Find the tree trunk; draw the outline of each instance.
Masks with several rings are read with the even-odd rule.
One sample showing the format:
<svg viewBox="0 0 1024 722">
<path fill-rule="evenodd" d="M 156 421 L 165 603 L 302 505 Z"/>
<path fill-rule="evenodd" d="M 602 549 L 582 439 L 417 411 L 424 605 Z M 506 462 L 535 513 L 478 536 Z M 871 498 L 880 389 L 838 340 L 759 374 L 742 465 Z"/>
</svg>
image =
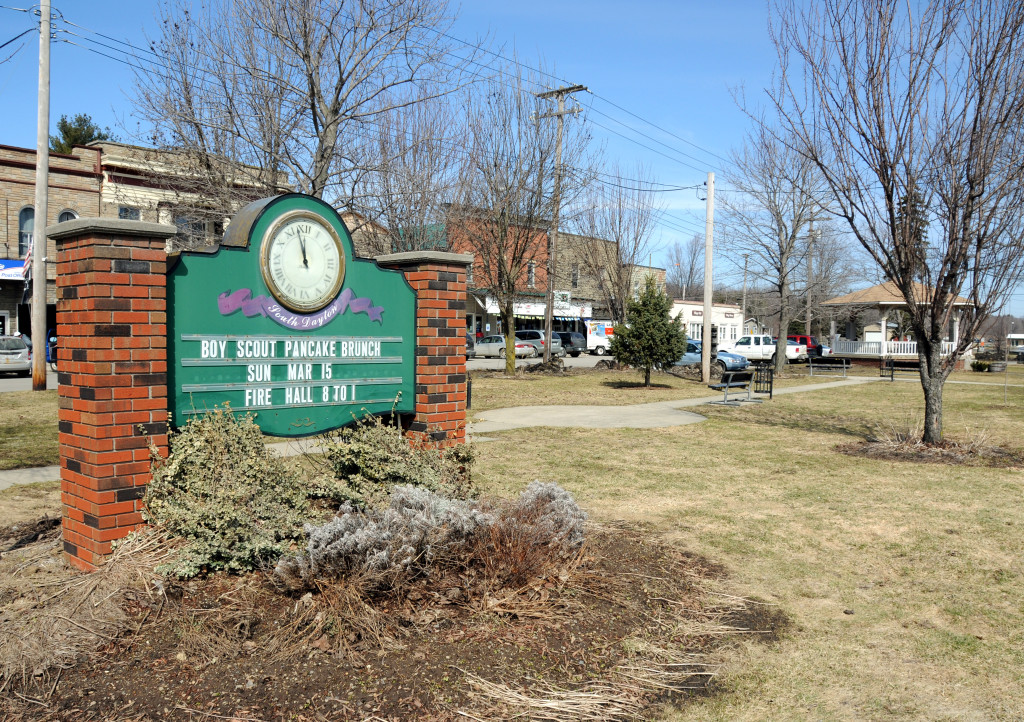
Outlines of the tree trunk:
<svg viewBox="0 0 1024 722">
<path fill-rule="evenodd" d="M 509 375 L 515 375 L 515 362 L 516 358 L 515 349 L 515 336 L 514 311 L 512 307 L 502 308 L 501 315 L 502 321 L 505 333 L 505 346 L 506 350 L 505 367 L 505 373 Z"/>
<path fill-rule="evenodd" d="M 947 374 L 942 370 L 941 347 L 941 341 L 934 343 L 923 343 L 919 340 L 918 345 L 921 382 L 925 400 L 925 412 L 922 442 L 928 444 L 936 444 L 942 441 L 942 396 L 945 379 Z"/>
<path fill-rule="evenodd" d="M 651 384 L 651 367 L 647 367 L 645 370 L 645 386 L 650 388 Z"/>
<path fill-rule="evenodd" d="M 790 320 L 788 310 L 788 283 L 779 287 L 780 304 L 779 319 L 779 327 L 776 345 L 775 358 L 775 374 L 781 374 L 787 362 L 786 348 L 788 344 L 788 325 Z"/>
</svg>

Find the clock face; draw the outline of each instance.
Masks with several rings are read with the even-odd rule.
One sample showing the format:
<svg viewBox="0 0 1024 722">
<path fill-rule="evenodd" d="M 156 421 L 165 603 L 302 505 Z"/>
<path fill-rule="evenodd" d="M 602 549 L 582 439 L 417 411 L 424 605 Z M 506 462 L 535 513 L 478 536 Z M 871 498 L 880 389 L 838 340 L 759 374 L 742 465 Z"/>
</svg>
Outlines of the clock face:
<svg viewBox="0 0 1024 722">
<path fill-rule="evenodd" d="M 320 310 L 337 296 L 343 282 L 345 259 L 340 239 L 334 228 L 316 215 L 307 211 L 291 211 L 275 221 L 265 235 L 261 249 L 261 266 L 264 279 L 272 294 L 286 307 L 297 312 L 306 313 Z"/>
</svg>

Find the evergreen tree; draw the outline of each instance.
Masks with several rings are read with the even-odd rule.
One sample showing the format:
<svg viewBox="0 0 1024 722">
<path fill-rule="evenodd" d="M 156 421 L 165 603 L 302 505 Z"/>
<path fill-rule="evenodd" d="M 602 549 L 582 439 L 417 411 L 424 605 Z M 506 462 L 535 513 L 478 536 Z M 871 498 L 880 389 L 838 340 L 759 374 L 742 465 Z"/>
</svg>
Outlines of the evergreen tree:
<svg viewBox="0 0 1024 722">
<path fill-rule="evenodd" d="M 626 312 L 626 325 L 616 326 L 609 350 L 618 362 L 644 370 L 645 386 L 650 387 L 652 369 L 661 368 L 678 360 L 685 350 L 686 340 L 680 319 L 671 317 L 672 300 L 659 289 L 652 276 L 647 276 L 644 288 L 637 299 L 629 302 Z"/>
<path fill-rule="evenodd" d="M 74 146 L 83 145 L 96 140 L 114 140 L 109 127 L 102 129 L 94 123 L 90 115 L 81 112 L 70 119 L 64 114 L 57 123 L 58 135 L 50 135 L 49 148 L 52 153 L 70 154 Z"/>
</svg>

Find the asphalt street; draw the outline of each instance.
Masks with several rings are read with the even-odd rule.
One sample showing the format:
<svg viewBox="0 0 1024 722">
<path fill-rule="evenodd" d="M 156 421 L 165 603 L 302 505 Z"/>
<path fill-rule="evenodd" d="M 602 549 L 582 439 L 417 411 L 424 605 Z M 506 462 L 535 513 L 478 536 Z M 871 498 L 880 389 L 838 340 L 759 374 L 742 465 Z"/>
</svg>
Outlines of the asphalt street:
<svg viewBox="0 0 1024 722">
<path fill-rule="evenodd" d="M 468 360 L 467 367 L 469 371 L 486 370 L 504 370 L 506 360 L 497 358 L 474 358 Z M 611 358 L 607 356 L 599 356 L 588 354 L 582 354 L 577 358 L 567 355 L 563 360 L 566 367 L 593 368 L 599 360 Z M 516 366 L 531 365 L 543 362 L 542 356 L 537 358 L 522 358 L 516 359 Z"/>
<path fill-rule="evenodd" d="M 10 374 L 4 374 L 0 376 L 0 392 L 15 391 L 28 391 L 32 390 L 32 381 L 31 377 L 20 377 Z M 47 372 L 47 389 L 57 389 L 57 373 L 49 370 Z"/>
</svg>

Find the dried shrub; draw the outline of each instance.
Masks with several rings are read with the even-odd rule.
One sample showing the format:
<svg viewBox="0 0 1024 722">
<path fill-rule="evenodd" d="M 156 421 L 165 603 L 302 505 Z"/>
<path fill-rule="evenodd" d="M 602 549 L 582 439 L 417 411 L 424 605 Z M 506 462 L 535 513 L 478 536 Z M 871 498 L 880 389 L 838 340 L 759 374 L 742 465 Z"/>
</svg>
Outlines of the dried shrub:
<svg viewBox="0 0 1024 722">
<path fill-rule="evenodd" d="M 583 543 L 585 515 L 568 492 L 555 485 L 534 481 L 513 504 L 488 511 L 474 501 L 447 498 L 425 489 L 408 486 L 394 488 L 388 507 L 359 509 L 345 504 L 338 517 L 321 526 L 307 526 L 308 543 L 304 552 L 280 559 L 274 576 L 289 589 L 315 588 L 319 583 L 358 576 L 373 590 L 391 589 L 414 578 L 453 569 L 476 570 L 499 584 L 520 585 L 548 568 L 564 564 L 578 554 Z"/>
<path fill-rule="evenodd" d="M 439 449 L 410 442 L 398 426 L 384 423 L 379 417 L 369 417 L 324 438 L 322 448 L 330 470 L 337 482 L 340 495 L 356 506 L 381 506 L 387 503 L 394 488 L 405 485 L 419 487 L 453 498 L 462 499 L 475 497 L 476 492 L 471 479 L 472 449 L 465 444 Z"/>
<path fill-rule="evenodd" d="M 228 410 L 218 409 L 192 419 L 170 439 L 170 453 L 166 460 L 156 459 L 145 499 L 145 518 L 187 541 L 177 559 L 161 569 L 183 577 L 191 577 L 204 570 L 246 571 L 272 563 L 295 542 L 301 542 L 303 523 L 311 517 L 310 497 L 326 491 L 308 483 L 284 460 L 267 449 L 259 428 L 251 415 L 234 415 Z"/>
</svg>

